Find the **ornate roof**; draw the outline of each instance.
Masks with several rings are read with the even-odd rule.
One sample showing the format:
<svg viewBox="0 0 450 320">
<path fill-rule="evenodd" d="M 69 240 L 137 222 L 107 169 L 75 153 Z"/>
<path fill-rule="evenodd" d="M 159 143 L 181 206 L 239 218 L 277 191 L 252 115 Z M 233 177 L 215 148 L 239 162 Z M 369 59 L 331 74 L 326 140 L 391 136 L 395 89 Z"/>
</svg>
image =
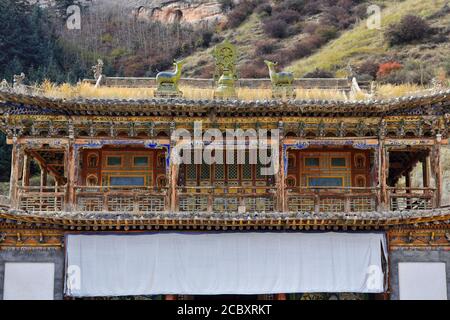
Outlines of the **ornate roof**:
<svg viewBox="0 0 450 320">
<path fill-rule="evenodd" d="M 286 115 L 323 116 L 327 115 L 342 116 L 362 116 L 366 115 L 377 116 L 401 114 L 420 114 L 426 108 L 425 114 L 442 114 L 450 111 L 450 88 L 448 90 L 420 95 L 382 100 L 352 101 L 328 100 L 257 100 L 253 101 L 235 100 L 197 100 L 178 98 L 121 99 L 70 99 L 50 98 L 36 95 L 20 94 L 9 91 L 0 91 L 0 114 L 31 114 L 80 115 L 131 116 L 173 116 L 177 115 L 194 116 L 205 116 L 213 114 L 224 116 L 269 116 Z"/>
<path fill-rule="evenodd" d="M 172 213 L 151 213 L 145 214 L 111 213 L 92 213 L 70 212 L 44 213 L 29 213 L 19 210 L 9 210 L 5 208 L 0 210 L 0 222 L 13 223 L 28 226 L 48 227 L 75 230 L 130 230 L 135 229 L 139 230 L 148 229 L 214 229 L 218 230 L 237 229 L 301 229 L 310 230 L 341 229 L 345 230 L 370 229 L 384 229 L 399 226 L 439 225 L 443 224 L 447 226 L 450 222 L 450 208 L 415 211 L 401 211 L 354 213 L 311 213 L 301 212 L 279 213 L 261 213 L 247 214 L 227 213 L 195 214 L 182 212 Z"/>
</svg>

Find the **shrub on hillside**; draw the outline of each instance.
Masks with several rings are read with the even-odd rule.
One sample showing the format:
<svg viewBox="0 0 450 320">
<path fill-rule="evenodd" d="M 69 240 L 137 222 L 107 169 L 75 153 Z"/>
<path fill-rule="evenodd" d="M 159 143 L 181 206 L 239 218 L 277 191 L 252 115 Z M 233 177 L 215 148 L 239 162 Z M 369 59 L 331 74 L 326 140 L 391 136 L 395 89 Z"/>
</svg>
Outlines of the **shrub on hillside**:
<svg viewBox="0 0 450 320">
<path fill-rule="evenodd" d="M 202 32 L 196 42 L 196 46 L 199 47 L 207 47 L 211 44 L 214 34 L 211 30 L 204 30 L 206 31 Z"/>
<path fill-rule="evenodd" d="M 321 11 L 321 3 L 318 1 L 308 1 L 303 8 L 302 13 L 305 15 L 310 15 L 308 16 L 319 14 Z"/>
<path fill-rule="evenodd" d="M 259 5 L 255 8 L 255 11 L 258 15 L 263 16 L 270 16 L 272 13 L 272 6 L 268 3 L 263 3 Z"/>
<path fill-rule="evenodd" d="M 417 16 L 411 15 L 407 15 L 402 18 L 400 22 L 395 24 L 391 24 L 385 32 L 385 36 L 388 42 L 391 46 L 396 45 L 408 43 L 424 39 L 431 32 L 431 28 L 425 20 Z"/>
<path fill-rule="evenodd" d="M 303 39 L 296 45 L 290 49 L 285 49 L 288 50 L 286 53 L 292 61 L 293 60 L 303 58 L 310 55 L 324 43 L 324 39 L 316 35 L 312 35 Z"/>
<path fill-rule="evenodd" d="M 398 62 L 394 61 L 390 62 L 388 62 L 380 64 L 377 73 L 377 78 L 379 78 L 387 76 L 394 71 L 402 69 L 403 66 Z"/>
<path fill-rule="evenodd" d="M 288 30 L 289 26 L 285 21 L 281 20 L 272 20 L 272 19 L 264 23 L 263 28 L 265 33 L 271 37 L 276 38 L 285 38 L 288 34 Z"/>
<path fill-rule="evenodd" d="M 362 78 L 364 77 L 368 79 L 369 80 L 375 80 L 377 76 L 378 71 L 380 67 L 379 63 L 373 60 L 369 59 L 359 65 L 354 69 L 356 69 L 356 73 L 358 76 L 358 78 Z"/>
<path fill-rule="evenodd" d="M 299 43 L 292 47 L 288 49 L 285 50 L 287 50 L 286 52 L 290 59 L 294 60 L 296 59 L 300 59 L 310 55 L 313 51 L 311 48 L 302 41 L 299 42 Z"/>
<path fill-rule="evenodd" d="M 296 11 L 288 9 L 281 11 L 272 14 L 272 18 L 268 19 L 271 20 L 281 20 L 289 24 L 291 24 L 297 22 L 301 19 L 301 15 Z"/>
<path fill-rule="evenodd" d="M 219 0 L 220 6 L 221 6 L 221 10 L 225 12 L 230 10 L 234 8 L 235 4 L 233 0 Z"/>
<path fill-rule="evenodd" d="M 334 74 L 332 72 L 317 68 L 317 69 L 304 75 L 303 78 L 333 78 L 334 76 Z"/>
<path fill-rule="evenodd" d="M 316 29 L 315 34 L 322 38 L 325 41 L 323 42 L 328 42 L 328 41 L 333 39 L 337 37 L 338 31 L 335 27 L 331 26 L 323 25 L 325 26 L 321 26 Z"/>
<path fill-rule="evenodd" d="M 259 1 L 255 0 L 254 1 L 250 0 L 243 0 L 233 7 L 233 9 L 229 12 L 227 17 L 228 19 L 227 23 L 226 23 L 225 27 L 230 28 L 234 28 L 238 27 L 241 23 L 247 19 L 247 17 L 251 15 L 253 11 L 256 7 L 258 5 Z"/>
<path fill-rule="evenodd" d="M 302 12 L 307 2 L 306 0 L 284 0 L 277 6 L 281 9 L 294 10 L 298 12 Z"/>
<path fill-rule="evenodd" d="M 263 40 L 256 43 L 255 54 L 257 56 L 265 55 L 274 53 L 274 52 L 277 48 L 276 41 L 272 40 Z"/>
<path fill-rule="evenodd" d="M 420 61 L 416 60 L 410 60 L 405 62 L 402 68 L 393 70 L 384 76 L 381 76 L 377 79 L 381 82 L 399 85 L 400 84 L 406 84 L 404 83 L 414 84 L 425 85 L 430 83 L 435 76 L 433 67 Z"/>
<path fill-rule="evenodd" d="M 304 32 L 311 34 L 314 34 L 316 31 L 320 26 L 320 24 L 315 22 L 309 22 L 304 25 Z"/>
<path fill-rule="evenodd" d="M 262 59 L 259 59 L 253 63 L 246 63 L 242 65 L 239 69 L 240 77 L 243 78 L 267 78 L 268 76 L 268 72 L 267 68 Z"/>
<path fill-rule="evenodd" d="M 352 16 L 348 11 L 341 7 L 337 6 L 334 6 L 327 9 L 322 19 L 323 23 L 325 24 L 332 25 L 338 28 L 339 29 L 345 29 L 349 27 L 350 25 L 354 24 L 356 20 L 355 16 Z"/>
</svg>

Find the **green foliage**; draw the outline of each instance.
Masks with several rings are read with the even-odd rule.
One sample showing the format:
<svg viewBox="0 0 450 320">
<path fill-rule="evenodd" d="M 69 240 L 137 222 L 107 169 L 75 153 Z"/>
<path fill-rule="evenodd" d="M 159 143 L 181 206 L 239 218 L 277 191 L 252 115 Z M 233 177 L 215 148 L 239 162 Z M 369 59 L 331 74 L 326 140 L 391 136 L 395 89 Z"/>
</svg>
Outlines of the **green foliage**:
<svg viewBox="0 0 450 320">
<path fill-rule="evenodd" d="M 9 181 L 10 176 L 11 164 L 11 156 L 12 148 L 11 146 L 6 144 L 6 138 L 5 134 L 0 132 L 0 151 L 1 149 L 0 156 L 0 182 L 5 182 Z"/>
<path fill-rule="evenodd" d="M 84 72 L 84 70 L 76 70 L 73 57 L 70 53 L 66 55 L 58 39 L 50 13 L 36 5 L 31 5 L 24 1 L 2 0 L 0 3 L 0 78 L 4 78 L 11 82 L 13 75 L 23 72 L 26 74 L 28 82 L 39 82 L 45 79 L 49 79 L 55 82 L 76 81 Z M 67 76 L 69 69 L 73 72 L 69 74 L 69 80 Z"/>
</svg>

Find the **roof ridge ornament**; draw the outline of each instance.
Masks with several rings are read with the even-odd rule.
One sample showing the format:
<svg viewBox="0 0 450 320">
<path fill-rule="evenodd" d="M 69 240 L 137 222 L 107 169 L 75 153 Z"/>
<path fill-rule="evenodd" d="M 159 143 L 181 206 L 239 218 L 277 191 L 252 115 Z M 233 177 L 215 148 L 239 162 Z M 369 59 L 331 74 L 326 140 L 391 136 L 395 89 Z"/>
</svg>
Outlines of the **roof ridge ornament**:
<svg viewBox="0 0 450 320">
<path fill-rule="evenodd" d="M 174 72 L 167 71 L 163 71 L 158 73 L 156 77 L 157 89 L 155 92 L 155 97 L 171 98 L 174 97 L 182 97 L 183 93 L 179 90 L 178 83 L 181 77 L 181 73 L 182 67 L 184 63 L 184 60 L 178 60 L 177 62 L 175 59 L 173 64 L 175 68 Z"/>
<path fill-rule="evenodd" d="M 94 74 L 94 78 L 96 82 L 96 83 L 95 87 L 98 88 L 104 82 L 103 69 L 104 63 L 102 59 L 98 59 L 96 65 L 91 67 L 91 71 L 92 70 Z"/>
<path fill-rule="evenodd" d="M 24 73 L 23 72 L 19 75 L 14 75 L 13 78 L 13 90 L 18 93 L 22 93 L 21 94 L 25 93 L 25 87 L 23 83 L 23 82 L 26 77 Z"/>
<path fill-rule="evenodd" d="M 284 72 L 286 71 L 276 72 L 275 67 L 279 62 L 273 62 L 268 60 L 264 60 L 264 62 L 267 66 L 269 70 L 269 74 L 272 86 L 272 98 L 291 99 L 295 99 L 296 95 L 295 91 L 293 87 L 294 78 L 294 74 L 291 72 Z"/>
<path fill-rule="evenodd" d="M 229 99 L 236 98 L 235 83 L 238 79 L 236 69 L 237 55 L 237 51 L 236 46 L 230 43 L 227 38 L 223 43 L 216 45 L 213 52 L 213 56 L 215 60 L 215 64 L 214 81 L 218 85 L 214 93 L 214 98 Z"/>
</svg>

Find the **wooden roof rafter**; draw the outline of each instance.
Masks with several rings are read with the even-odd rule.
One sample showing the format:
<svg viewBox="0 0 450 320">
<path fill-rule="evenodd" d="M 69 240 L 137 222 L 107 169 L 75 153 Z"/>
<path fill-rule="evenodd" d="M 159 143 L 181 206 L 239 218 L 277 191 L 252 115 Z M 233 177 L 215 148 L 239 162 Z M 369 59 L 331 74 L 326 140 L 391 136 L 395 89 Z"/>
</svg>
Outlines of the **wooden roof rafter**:
<svg viewBox="0 0 450 320">
<path fill-rule="evenodd" d="M 46 162 L 46 161 L 37 151 L 33 150 L 31 150 L 25 151 L 36 160 L 40 166 L 46 170 L 60 183 L 64 184 L 65 182 L 65 177 L 63 176 L 55 169 L 53 164 L 50 164 Z M 64 164 L 61 165 L 64 166 Z"/>
</svg>

